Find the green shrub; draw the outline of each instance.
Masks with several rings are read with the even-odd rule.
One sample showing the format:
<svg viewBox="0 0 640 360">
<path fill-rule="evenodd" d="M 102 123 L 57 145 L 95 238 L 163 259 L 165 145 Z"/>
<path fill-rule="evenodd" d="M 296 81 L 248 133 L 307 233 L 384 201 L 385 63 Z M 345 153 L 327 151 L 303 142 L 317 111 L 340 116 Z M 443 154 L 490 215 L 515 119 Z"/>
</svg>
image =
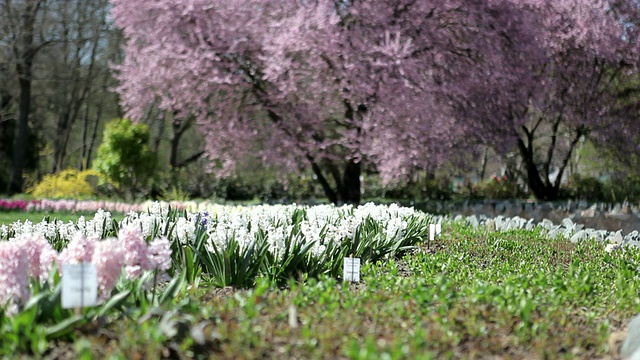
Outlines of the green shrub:
<svg viewBox="0 0 640 360">
<path fill-rule="evenodd" d="M 597 178 L 589 176 L 583 177 L 578 174 L 573 174 L 570 178 L 568 186 L 568 195 L 573 198 L 594 201 L 604 201 L 605 199 L 603 189 L 603 185 Z"/>
<path fill-rule="evenodd" d="M 578 174 L 572 175 L 566 190 L 568 197 L 579 199 L 584 199 L 590 201 L 607 202 L 611 203 L 624 201 L 635 202 L 640 201 L 640 176 L 636 174 L 625 172 L 620 172 L 611 176 L 610 178 L 603 180 L 590 176 L 586 177 L 582 177 Z"/>
<path fill-rule="evenodd" d="M 506 176 L 498 177 L 494 175 L 489 179 L 479 183 L 473 188 L 475 196 L 486 199 L 508 199 L 521 198 L 525 196 L 525 193 L 521 186 L 515 181 Z"/>
<path fill-rule="evenodd" d="M 636 202 L 640 201 L 640 175 L 632 173 L 626 173 L 615 174 L 609 179 L 602 183 L 604 201 L 611 202 L 621 202 L 623 201 Z"/>
<path fill-rule="evenodd" d="M 374 174 L 369 174 L 364 179 L 363 184 L 364 196 L 367 198 L 381 198 L 401 200 L 422 200 L 426 199 L 437 200 L 450 200 L 455 196 L 455 192 L 448 176 L 430 176 L 426 179 L 422 178 L 418 180 L 383 184 L 380 177 Z"/>
<path fill-rule="evenodd" d="M 156 156 L 149 147 L 149 131 L 147 126 L 143 124 L 133 124 L 129 119 L 115 119 L 106 125 L 103 137 L 103 141 L 98 150 L 97 157 L 94 164 L 96 170 L 112 181 L 121 194 L 129 198 L 133 198 L 135 194 L 146 187 L 156 168 Z"/>
</svg>

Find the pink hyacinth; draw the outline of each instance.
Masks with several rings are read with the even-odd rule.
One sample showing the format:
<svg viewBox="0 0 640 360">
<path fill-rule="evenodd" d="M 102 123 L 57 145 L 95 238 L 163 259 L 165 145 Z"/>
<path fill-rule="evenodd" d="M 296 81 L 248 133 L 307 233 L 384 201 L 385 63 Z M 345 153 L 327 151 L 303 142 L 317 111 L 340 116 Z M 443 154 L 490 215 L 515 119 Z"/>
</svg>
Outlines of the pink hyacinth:
<svg viewBox="0 0 640 360">
<path fill-rule="evenodd" d="M 128 279 L 135 279 L 141 276 L 144 271 L 151 269 L 151 264 L 148 258 L 147 248 L 147 244 L 140 228 L 138 224 L 129 224 L 119 230 L 118 238 L 122 243 L 125 256 L 125 270 Z"/>
<path fill-rule="evenodd" d="M 149 245 L 147 250 L 150 266 L 150 270 L 159 270 L 164 271 L 168 270 L 171 266 L 171 257 L 172 251 L 170 247 L 170 243 L 167 238 L 159 238 L 152 241 Z"/>
<path fill-rule="evenodd" d="M 23 234 L 14 239 L 15 243 L 22 247 L 26 250 L 29 264 L 29 276 L 36 279 L 42 283 L 48 279 L 49 273 L 58 254 L 55 250 L 42 234 Z"/>
<path fill-rule="evenodd" d="M 7 314 L 14 314 L 17 310 L 17 305 L 25 302 L 29 296 L 29 279 L 28 274 L 29 268 L 28 251 L 18 243 L 3 241 L 0 244 L 0 264 L 3 264 L 0 268 L 0 306 L 9 305 L 6 309 Z"/>
<path fill-rule="evenodd" d="M 29 201 L 18 199 L 17 200 L 11 199 L 0 199 L 0 210 L 20 210 L 25 211 L 27 210 L 30 203 Z"/>
<path fill-rule="evenodd" d="M 110 294 L 122 272 L 122 268 L 124 264 L 125 258 L 123 249 L 120 243 L 114 239 L 107 239 L 96 243 L 95 250 L 93 254 L 92 261 L 96 268 L 99 294 L 99 298 L 103 301 L 109 298 Z"/>
<path fill-rule="evenodd" d="M 78 232 L 74 236 L 65 249 L 60 254 L 58 258 L 60 264 L 74 264 L 87 263 L 91 262 L 95 246 L 96 240 L 88 238 Z"/>
</svg>

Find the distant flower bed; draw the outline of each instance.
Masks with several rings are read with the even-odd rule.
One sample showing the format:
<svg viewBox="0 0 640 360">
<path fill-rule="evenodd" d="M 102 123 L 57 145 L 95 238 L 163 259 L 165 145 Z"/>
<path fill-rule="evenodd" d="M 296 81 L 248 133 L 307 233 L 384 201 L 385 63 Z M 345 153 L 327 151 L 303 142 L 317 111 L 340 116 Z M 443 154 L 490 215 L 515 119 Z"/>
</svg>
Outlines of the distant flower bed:
<svg viewBox="0 0 640 360">
<path fill-rule="evenodd" d="M 12 199 L 0 199 L 0 211 L 26 211 L 49 212 L 68 212 L 72 213 L 81 212 L 95 212 L 99 210 L 120 213 L 139 212 L 148 210 L 155 202 L 150 201 L 134 204 L 121 202 L 109 201 L 75 200 L 63 200 L 42 199 L 34 200 Z M 164 205 L 179 209 L 184 209 L 188 205 L 178 202 L 163 202 Z"/>
<path fill-rule="evenodd" d="M 0 199 L 0 211 L 27 211 L 33 209 L 35 200 L 25 200 L 17 199 L 19 200 L 5 199 Z"/>
</svg>

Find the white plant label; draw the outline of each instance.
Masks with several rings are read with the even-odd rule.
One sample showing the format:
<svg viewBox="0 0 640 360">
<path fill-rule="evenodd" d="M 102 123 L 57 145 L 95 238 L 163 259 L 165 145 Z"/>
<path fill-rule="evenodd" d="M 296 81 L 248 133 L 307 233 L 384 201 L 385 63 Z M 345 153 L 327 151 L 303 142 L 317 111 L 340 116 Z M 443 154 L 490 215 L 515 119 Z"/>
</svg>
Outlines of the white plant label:
<svg viewBox="0 0 640 360">
<path fill-rule="evenodd" d="M 66 264 L 62 266 L 62 290 L 61 299 L 63 308 L 78 308 L 90 306 L 95 306 L 97 303 L 97 273 L 95 265 L 87 262 L 82 264 Z"/>
<path fill-rule="evenodd" d="M 360 258 L 344 258 L 344 268 L 343 275 L 344 281 L 360 282 Z"/>
<path fill-rule="evenodd" d="M 442 230 L 441 223 L 437 223 L 439 224 L 430 224 L 429 227 L 429 239 L 431 240 L 435 240 L 435 238 L 441 234 L 441 228 Z"/>
</svg>

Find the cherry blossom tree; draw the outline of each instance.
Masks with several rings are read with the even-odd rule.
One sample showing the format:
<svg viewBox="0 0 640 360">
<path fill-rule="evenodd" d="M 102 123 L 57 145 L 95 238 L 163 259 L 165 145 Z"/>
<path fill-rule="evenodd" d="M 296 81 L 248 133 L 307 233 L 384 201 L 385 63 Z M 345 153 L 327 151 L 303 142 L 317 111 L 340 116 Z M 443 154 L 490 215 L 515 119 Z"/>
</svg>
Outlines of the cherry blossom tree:
<svg viewBox="0 0 640 360">
<path fill-rule="evenodd" d="M 480 62 L 473 68 L 465 68 L 457 74 L 459 81 L 445 92 L 455 105 L 459 116 L 467 118 L 472 129 L 469 134 L 477 138 L 479 142 L 492 146 L 497 152 L 504 155 L 515 150 L 519 155 L 525 170 L 524 176 L 532 193 L 539 199 L 552 200 L 558 197 L 563 175 L 575 150 L 582 139 L 589 137 L 600 144 L 614 141 L 621 149 L 638 151 L 631 143 L 632 137 L 621 135 L 621 131 L 637 130 L 637 111 L 620 111 L 620 80 L 637 72 L 638 45 L 636 31 L 625 19 L 637 16 L 638 8 L 634 1 L 619 1 L 615 5 L 607 1 L 564 0 L 560 1 L 518 1 L 498 0 L 488 2 L 485 12 L 490 20 L 488 30 L 497 29 L 497 36 L 488 36 Z"/>
<path fill-rule="evenodd" d="M 120 0 L 112 0 L 114 19 L 128 38 L 125 61 L 115 68 L 121 84 L 118 89 L 129 118 L 141 118 L 147 107 L 157 101 L 160 108 L 173 110 L 177 118 L 194 116 L 207 138 L 206 154 L 220 175 L 233 170 L 236 159 L 255 152 L 265 161 L 280 163 L 293 170 L 310 166 L 331 202 L 359 202 L 362 163 L 372 164 L 386 180 L 402 177 L 413 167 L 424 167 L 439 163 L 453 146 L 462 129 L 434 96 L 437 75 L 453 57 L 468 57 L 468 42 L 461 27 L 473 16 L 455 1 L 441 0 L 428 2 L 411 0 L 354 1 L 277 1 L 242 0 L 222 2 L 169 0 L 139 3 Z"/>
<path fill-rule="evenodd" d="M 176 120 L 194 118 L 208 141 L 205 152 L 217 174 L 224 175 L 234 170 L 236 160 L 253 153 L 268 163 L 278 163 L 293 171 L 310 166 L 331 202 L 360 202 L 360 178 L 364 163 L 379 172 L 385 181 L 406 177 L 413 168 L 432 168 L 456 153 L 469 151 L 475 143 L 489 145 L 502 154 L 516 150 L 526 167 L 525 176 L 534 195 L 544 200 L 557 197 L 562 176 L 576 144 L 586 136 L 610 138 L 611 124 L 621 118 L 616 103 L 615 83 L 628 72 L 635 71 L 637 38 L 625 19 L 633 19 L 633 1 L 542 0 L 374 0 L 285 0 L 281 1 L 239 0 L 213 3 L 205 0 L 166 0 L 147 2 L 112 0 L 112 15 L 127 37 L 124 63 L 115 66 L 124 108 L 131 119 L 140 119 L 150 105 L 172 111 Z"/>
</svg>

